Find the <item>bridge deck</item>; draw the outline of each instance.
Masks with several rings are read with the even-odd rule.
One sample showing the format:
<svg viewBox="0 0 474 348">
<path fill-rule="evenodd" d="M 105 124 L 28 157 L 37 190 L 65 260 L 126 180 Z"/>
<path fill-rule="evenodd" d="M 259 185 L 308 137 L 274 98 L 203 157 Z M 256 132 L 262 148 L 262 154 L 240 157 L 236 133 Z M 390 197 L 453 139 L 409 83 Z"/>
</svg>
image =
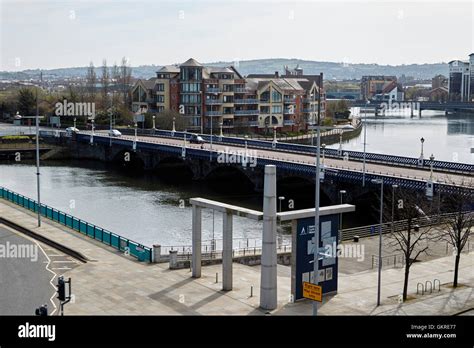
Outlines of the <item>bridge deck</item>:
<svg viewBox="0 0 474 348">
<path fill-rule="evenodd" d="M 385 164 L 366 163 L 366 173 L 377 174 L 425 181 L 430 179 L 430 171 L 422 169 L 392 166 Z M 270 159 L 304 164 L 315 165 L 315 157 L 308 154 L 298 154 L 269 149 L 257 149 L 256 152 L 257 158 Z M 449 174 L 433 170 L 433 180 L 439 183 L 474 188 L 473 176 L 458 174 Z M 343 169 L 361 172 L 363 171 L 363 163 L 354 161 L 331 158 L 324 158 L 324 167 L 331 169 Z M 138 136 L 138 141 L 179 147 L 183 147 L 183 140 L 180 139 L 143 136 Z M 244 147 L 235 145 L 224 145 L 217 143 L 213 143 L 212 148 L 214 152 L 223 151 L 242 151 Z M 201 149 L 201 145 L 186 142 L 186 147 L 189 148 Z M 125 135 L 120 138 L 133 141 L 135 137 Z M 211 145 L 207 142 L 202 148 L 209 150 Z M 249 151 L 252 150 L 249 146 Z"/>
</svg>

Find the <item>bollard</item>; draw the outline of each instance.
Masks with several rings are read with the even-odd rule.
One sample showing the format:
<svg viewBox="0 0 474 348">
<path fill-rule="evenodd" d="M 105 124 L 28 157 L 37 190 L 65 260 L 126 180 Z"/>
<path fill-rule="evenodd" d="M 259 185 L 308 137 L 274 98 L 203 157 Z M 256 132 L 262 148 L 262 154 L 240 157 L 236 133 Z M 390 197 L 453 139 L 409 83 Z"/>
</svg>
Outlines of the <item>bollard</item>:
<svg viewBox="0 0 474 348">
<path fill-rule="evenodd" d="M 156 263 L 160 261 L 161 259 L 161 245 L 157 244 L 154 244 L 153 247 L 153 262 Z"/>
<path fill-rule="evenodd" d="M 218 283 L 218 274 L 216 271 L 216 283 Z"/>
<path fill-rule="evenodd" d="M 253 297 L 253 286 L 251 286 L 250 293 L 250 297 Z"/>
<path fill-rule="evenodd" d="M 175 250 L 170 250 L 169 253 L 169 268 L 172 269 L 176 269 L 177 267 L 177 251 Z"/>
</svg>

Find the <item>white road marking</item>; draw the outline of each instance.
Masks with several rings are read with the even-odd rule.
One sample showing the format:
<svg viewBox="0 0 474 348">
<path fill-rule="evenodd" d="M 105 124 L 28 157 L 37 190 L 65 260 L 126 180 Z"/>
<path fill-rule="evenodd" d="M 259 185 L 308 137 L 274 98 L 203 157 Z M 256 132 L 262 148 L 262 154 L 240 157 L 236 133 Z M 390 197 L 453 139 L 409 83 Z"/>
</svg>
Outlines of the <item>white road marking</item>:
<svg viewBox="0 0 474 348">
<path fill-rule="evenodd" d="M 38 246 L 45 256 L 47 258 L 48 262 L 45 268 L 48 271 L 52 273 L 53 273 L 53 277 L 51 278 L 50 283 L 54 290 L 53 294 L 50 298 L 50 302 L 53 304 L 54 308 L 50 315 L 52 316 L 56 311 L 57 309 L 57 307 L 53 300 L 56 294 L 56 287 L 53 282 L 57 275 L 55 272 L 50 269 L 49 270 L 49 265 L 51 262 L 50 258 L 48 256 L 41 246 L 38 242 L 34 241 Z"/>
</svg>

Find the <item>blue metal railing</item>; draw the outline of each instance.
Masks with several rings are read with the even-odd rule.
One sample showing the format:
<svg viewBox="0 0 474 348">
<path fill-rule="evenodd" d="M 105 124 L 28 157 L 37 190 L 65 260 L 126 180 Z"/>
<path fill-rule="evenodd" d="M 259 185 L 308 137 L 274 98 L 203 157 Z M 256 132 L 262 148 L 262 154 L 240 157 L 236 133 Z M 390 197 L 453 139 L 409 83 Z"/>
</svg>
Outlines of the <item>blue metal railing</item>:
<svg viewBox="0 0 474 348">
<path fill-rule="evenodd" d="M 44 204 L 41 204 L 40 211 L 41 215 L 49 219 L 81 233 L 95 240 L 97 240 L 122 252 L 126 252 L 135 257 L 141 261 L 152 261 L 152 249 L 126 238 L 75 217 Z M 36 201 L 0 186 L 0 197 L 34 212 L 38 213 L 38 205 Z"/>
</svg>

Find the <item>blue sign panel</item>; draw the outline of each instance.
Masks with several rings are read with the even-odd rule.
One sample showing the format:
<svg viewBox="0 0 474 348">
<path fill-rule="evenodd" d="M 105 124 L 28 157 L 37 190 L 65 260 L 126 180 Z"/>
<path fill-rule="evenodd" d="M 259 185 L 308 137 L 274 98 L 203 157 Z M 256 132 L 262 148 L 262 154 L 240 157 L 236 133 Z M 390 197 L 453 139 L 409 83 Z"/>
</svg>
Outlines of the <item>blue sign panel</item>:
<svg viewBox="0 0 474 348">
<path fill-rule="evenodd" d="M 337 257 L 337 244 L 339 224 L 339 214 L 329 215 L 320 216 L 319 275 L 319 285 L 322 286 L 323 294 L 331 292 L 337 291 L 337 276 L 338 272 Z M 295 300 L 303 298 L 302 293 L 302 285 L 304 281 L 314 283 L 314 240 L 315 232 L 314 217 L 297 220 L 296 243 L 296 265 Z"/>
</svg>

